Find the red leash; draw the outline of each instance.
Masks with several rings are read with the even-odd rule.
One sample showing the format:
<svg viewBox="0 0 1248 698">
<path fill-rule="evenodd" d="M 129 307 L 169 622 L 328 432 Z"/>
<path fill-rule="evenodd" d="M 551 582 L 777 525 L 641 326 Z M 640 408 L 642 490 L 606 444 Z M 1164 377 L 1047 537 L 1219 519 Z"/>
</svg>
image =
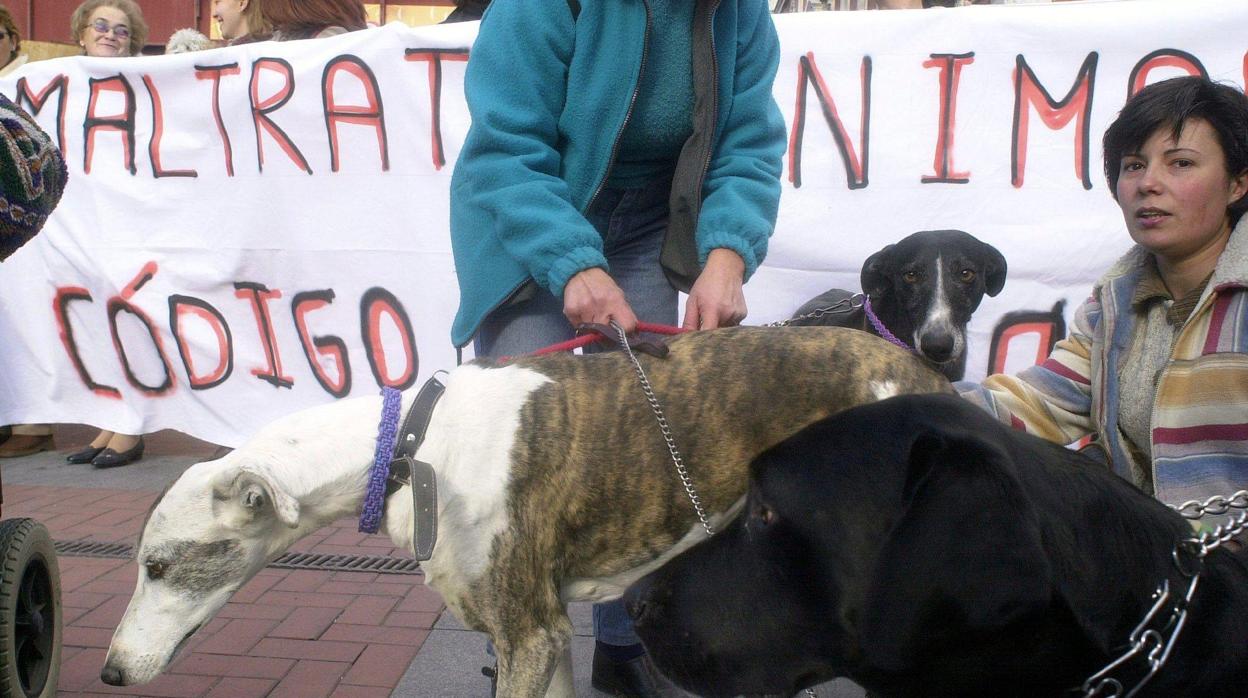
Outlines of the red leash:
<svg viewBox="0 0 1248 698">
<path fill-rule="evenodd" d="M 573 339 L 547 346 L 530 353 L 529 356 L 538 356 L 553 353 L 571 351 L 599 341 L 615 341 L 614 337 L 601 334 L 595 331 L 587 333 Z M 667 325 L 642 322 L 637 322 L 637 332 L 667 335 L 676 335 L 689 331 L 683 328 Z M 500 361 L 508 361 L 516 357 L 502 357 Z"/>
</svg>

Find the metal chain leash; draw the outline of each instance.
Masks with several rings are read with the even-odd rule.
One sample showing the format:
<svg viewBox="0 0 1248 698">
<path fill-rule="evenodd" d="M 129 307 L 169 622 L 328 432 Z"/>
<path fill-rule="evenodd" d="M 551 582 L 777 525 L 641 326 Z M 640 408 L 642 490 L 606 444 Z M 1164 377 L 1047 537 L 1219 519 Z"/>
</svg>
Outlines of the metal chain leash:
<svg viewBox="0 0 1248 698">
<path fill-rule="evenodd" d="M 1195 537 L 1179 541 L 1172 552 L 1173 561 L 1180 574 L 1190 580 L 1183 598 L 1171 601 L 1169 580 L 1163 580 L 1153 594 L 1153 603 L 1141 621 L 1128 637 L 1129 647 L 1125 652 L 1083 683 L 1081 688 L 1084 698 L 1133 698 L 1165 664 L 1183 628 L 1208 553 L 1248 529 L 1248 490 L 1240 490 L 1229 498 L 1217 495 L 1204 501 L 1192 500 L 1172 508 L 1187 520 L 1226 514 L 1231 509 L 1245 510 L 1233 519 Z M 1148 671 L 1130 691 L 1124 694 L 1125 687 L 1122 680 L 1113 676 L 1114 672 L 1135 657 L 1142 657 L 1148 665 Z M 1151 627 L 1166 607 L 1170 612 L 1157 627 Z"/>
<path fill-rule="evenodd" d="M 611 320 L 610 325 L 617 333 L 619 343 L 628 356 L 637 374 L 646 399 L 655 415 L 680 480 L 708 537 L 712 536 L 714 532 L 706 515 L 699 496 L 676 446 L 670 427 L 646 374 L 628 342 L 624 330 L 615 320 Z"/>
<path fill-rule="evenodd" d="M 858 293 L 827 306 L 821 307 L 806 313 L 785 320 L 762 324 L 761 327 L 786 327 L 797 321 L 822 318 L 827 315 L 848 313 L 863 307 L 866 296 Z"/>
</svg>

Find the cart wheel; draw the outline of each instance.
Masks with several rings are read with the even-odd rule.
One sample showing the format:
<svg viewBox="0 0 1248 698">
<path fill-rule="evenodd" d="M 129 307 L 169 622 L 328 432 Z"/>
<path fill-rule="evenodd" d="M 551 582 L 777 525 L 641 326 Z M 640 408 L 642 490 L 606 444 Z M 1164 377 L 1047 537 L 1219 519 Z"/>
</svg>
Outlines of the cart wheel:
<svg viewBox="0 0 1248 698">
<path fill-rule="evenodd" d="M 0 695 L 4 698 L 31 698 L 55 695 L 60 666 L 62 631 L 62 615 L 60 607 L 60 582 L 55 550 L 47 529 L 32 519 L 18 518 L 0 521 Z"/>
</svg>

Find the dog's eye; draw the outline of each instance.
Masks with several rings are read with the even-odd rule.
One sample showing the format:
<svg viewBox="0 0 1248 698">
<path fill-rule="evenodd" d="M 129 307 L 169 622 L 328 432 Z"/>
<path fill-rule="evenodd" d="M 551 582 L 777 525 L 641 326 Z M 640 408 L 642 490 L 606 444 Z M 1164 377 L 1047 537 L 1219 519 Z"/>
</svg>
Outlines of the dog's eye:
<svg viewBox="0 0 1248 698">
<path fill-rule="evenodd" d="M 166 570 L 166 566 L 164 563 L 153 561 L 149 561 L 145 566 L 149 578 L 153 580 L 160 580 L 164 575 Z"/>
<path fill-rule="evenodd" d="M 913 270 L 904 272 L 902 276 L 903 280 L 908 283 L 916 283 L 919 279 L 919 273 Z"/>
<path fill-rule="evenodd" d="M 769 526 L 775 522 L 776 518 L 775 512 L 769 507 L 760 504 L 755 506 L 751 512 L 752 518 L 756 520 L 761 526 Z"/>
<path fill-rule="evenodd" d="M 962 282 L 968 283 L 974 280 L 976 275 L 975 271 L 971 269 L 963 269 L 960 273 L 960 278 Z"/>
</svg>

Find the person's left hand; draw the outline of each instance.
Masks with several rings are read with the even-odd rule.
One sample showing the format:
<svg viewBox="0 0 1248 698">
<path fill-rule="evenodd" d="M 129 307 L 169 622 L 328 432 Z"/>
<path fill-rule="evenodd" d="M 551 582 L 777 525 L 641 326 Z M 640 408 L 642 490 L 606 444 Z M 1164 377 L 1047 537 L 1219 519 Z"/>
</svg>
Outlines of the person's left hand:
<svg viewBox="0 0 1248 698">
<path fill-rule="evenodd" d="M 747 311 L 743 290 L 745 264 L 741 257 L 733 250 L 726 248 L 717 248 L 712 250 L 708 256 L 706 265 L 691 289 L 686 304 L 683 326 L 685 330 L 711 329 L 739 324 L 746 317 Z"/>
</svg>

